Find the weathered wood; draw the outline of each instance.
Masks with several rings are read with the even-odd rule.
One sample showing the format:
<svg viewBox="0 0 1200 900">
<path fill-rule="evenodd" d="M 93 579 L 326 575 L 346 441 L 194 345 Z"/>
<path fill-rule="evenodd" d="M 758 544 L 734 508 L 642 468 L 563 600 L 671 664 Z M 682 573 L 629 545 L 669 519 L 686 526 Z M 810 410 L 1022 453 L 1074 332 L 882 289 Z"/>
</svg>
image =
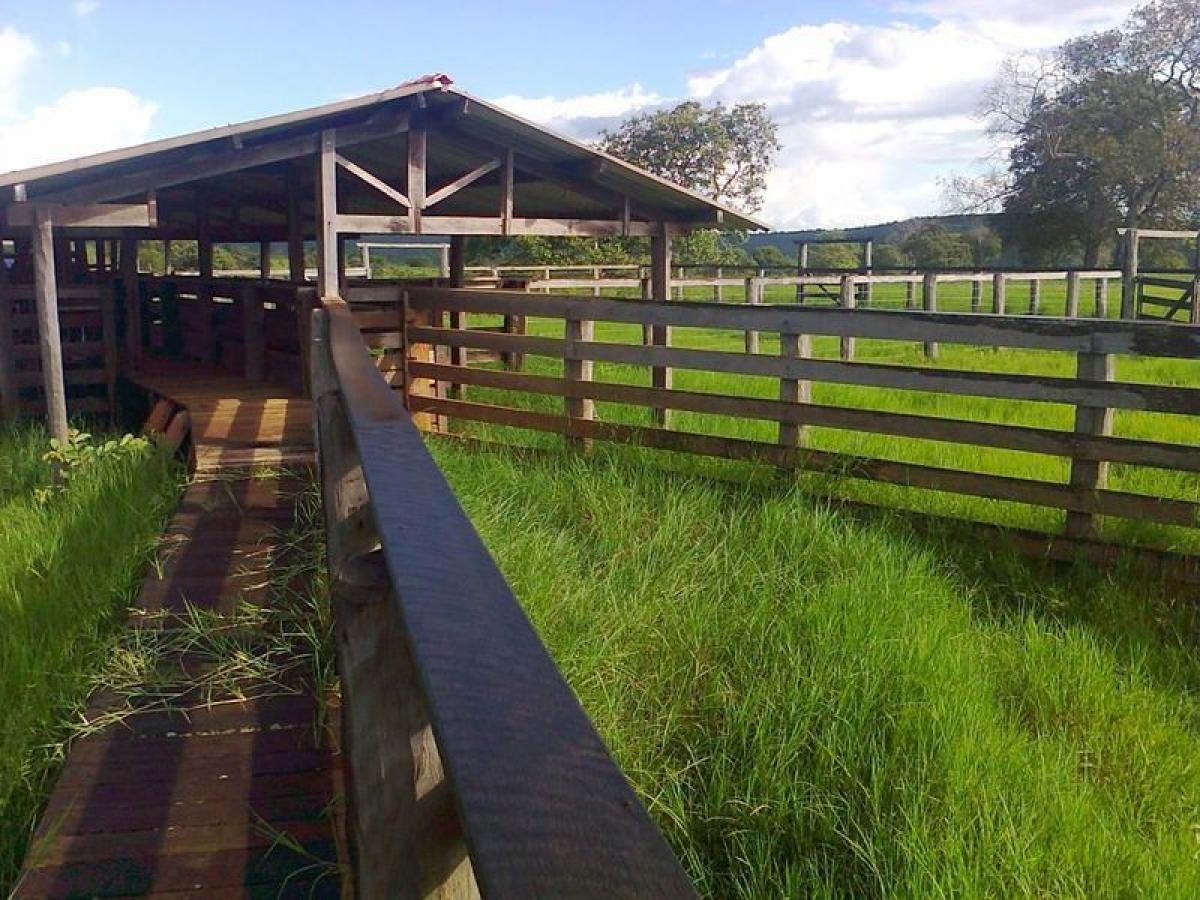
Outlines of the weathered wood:
<svg viewBox="0 0 1200 900">
<path fill-rule="evenodd" d="M 993 290 L 992 313 L 998 315 L 1005 315 L 1006 311 L 1006 275 L 1003 273 L 995 273 L 993 277 Z"/>
<path fill-rule="evenodd" d="M 1015 316 L 976 316 L 969 313 L 916 313 L 892 310 L 857 310 L 850 312 L 837 308 L 679 302 L 665 303 L 533 294 L 521 292 L 412 288 L 412 303 L 419 308 L 461 309 L 484 313 L 509 313 L 564 318 L 580 303 L 588 303 L 588 316 L 596 321 L 741 330 L 779 331 L 904 341 L 933 340 L 977 346 L 1002 346 L 1024 349 L 1100 352 L 1181 358 L 1200 357 L 1200 331 L 1163 323 L 1107 321 L 1076 321 Z"/>
<path fill-rule="evenodd" d="M 1108 280 L 1105 278 L 1096 278 L 1094 284 L 1094 316 L 1097 318 L 1108 318 Z"/>
<path fill-rule="evenodd" d="M 506 148 L 503 155 L 504 163 L 502 171 L 500 185 L 500 207 L 499 214 L 501 222 L 501 234 L 505 236 L 511 236 L 514 216 L 515 172 L 514 173 L 515 156 L 512 148 Z"/>
<path fill-rule="evenodd" d="M 335 153 L 335 160 L 337 165 L 366 184 L 404 208 L 411 208 L 413 204 L 409 197 L 357 164 L 343 156 Z"/>
<path fill-rule="evenodd" d="M 1040 315 L 1040 292 L 1041 282 L 1038 280 L 1029 280 L 1029 301 L 1028 314 L 1032 316 Z"/>
<path fill-rule="evenodd" d="M 937 289 L 938 277 L 936 273 L 926 273 L 923 279 L 922 294 L 922 309 L 927 313 L 937 312 Z M 925 356 L 930 359 L 937 359 L 940 354 L 939 342 L 927 340 L 923 342 L 923 351 Z"/>
<path fill-rule="evenodd" d="M 243 340 L 243 371 L 247 380 L 256 382 L 264 380 L 266 375 L 265 312 L 258 289 L 252 285 L 244 285 L 240 293 Z"/>
<path fill-rule="evenodd" d="M 363 349 L 362 339 L 345 304 L 329 304 L 332 356 L 349 428 L 369 492 L 371 516 L 381 544 L 392 605 L 404 627 L 404 646 L 410 651 L 470 851 L 470 861 L 482 893 L 490 897 L 572 896 L 581 898 L 694 897 L 693 888 L 638 799 L 614 764 L 429 454 L 420 434 Z M 456 404 L 464 402 L 411 396 L 409 404 Z M 452 572 L 440 562 L 454 559 Z M 566 418 L 553 416 L 564 429 Z"/>
<path fill-rule="evenodd" d="M 419 363 L 411 365 L 414 376 L 452 380 L 497 389 L 563 396 L 585 396 L 594 400 L 645 406 L 670 403 L 674 409 L 737 418 L 779 422 L 782 446 L 798 446 L 798 442 L 785 441 L 782 436 L 809 425 L 888 435 L 896 437 L 966 444 L 1080 459 L 1103 460 L 1200 473 L 1200 447 L 965 420 L 854 408 L 812 404 L 807 382 L 795 382 L 799 391 L 781 379 L 781 400 L 674 390 L 666 392 L 649 387 L 593 381 L 585 385 L 570 384 L 566 379 L 485 369 L 453 370 L 447 366 Z M 802 345 L 787 354 L 796 358 L 806 353 Z"/>
<path fill-rule="evenodd" d="M 337 276 L 337 232 L 336 133 L 332 130 L 324 130 L 320 139 L 320 151 L 317 157 L 315 191 L 317 234 L 317 283 L 319 297 L 337 297 L 339 288 Z"/>
<path fill-rule="evenodd" d="M 150 206 L 146 204 L 86 204 L 72 205 L 46 204 L 27 202 L 10 204 L 4 209 L 7 223 L 11 227 L 31 227 L 35 225 L 36 211 L 39 206 L 47 206 L 48 213 L 55 223 L 55 228 L 111 228 L 134 227 L 150 228 L 157 225 Z"/>
<path fill-rule="evenodd" d="M 1195 526 L 1200 509 L 1199 503 L 1106 490 L 1082 491 L 1065 484 L 955 470 L 784 446 L 743 439 L 694 434 L 651 427 L 583 421 L 575 426 L 579 436 L 602 440 L 633 443 L 646 447 L 743 460 L 944 492 L 1051 507 L 1092 514 L 1111 515 L 1176 525 Z M 413 408 L 458 418 L 560 433 L 566 428 L 564 418 L 516 409 L 468 402 L 418 398 Z"/>
<path fill-rule="evenodd" d="M 65 387 L 63 377 L 63 357 L 58 314 L 57 281 L 55 268 L 54 229 L 51 214 L 42 207 L 36 210 L 33 243 L 33 259 L 40 354 L 48 429 L 52 438 L 65 443 L 68 439 L 68 428 Z"/>
<path fill-rule="evenodd" d="M 975 279 L 970 282 L 970 308 L 973 313 L 977 313 L 981 312 L 982 306 L 982 280 Z"/>
<path fill-rule="evenodd" d="M 1079 271 L 1072 271 L 1068 273 L 1067 282 L 1067 289 L 1065 313 L 1067 318 L 1078 318 L 1079 312 L 1080 289 L 1081 285 L 1081 277 Z"/>
<path fill-rule="evenodd" d="M 803 359 L 811 357 L 811 336 L 783 332 L 779 335 L 780 345 L 780 355 L 787 359 Z M 789 404 L 805 404 L 811 402 L 811 382 L 797 379 L 781 378 L 779 395 L 780 401 Z M 779 421 L 778 442 L 783 446 L 796 447 L 804 444 L 804 431 L 798 422 Z"/>
<path fill-rule="evenodd" d="M 123 295 L 125 330 L 125 351 L 128 365 L 136 367 L 141 355 L 142 310 L 138 280 L 138 264 L 137 259 L 139 243 L 136 238 L 126 237 L 121 240 L 120 263 Z"/>
<path fill-rule="evenodd" d="M 490 160 L 435 190 L 426 197 L 425 208 L 429 208 L 455 194 L 496 169 L 502 165 L 501 160 Z"/>
<path fill-rule="evenodd" d="M 287 170 L 287 190 L 288 194 L 287 217 L 287 234 L 289 278 L 292 282 L 305 282 L 304 229 L 302 199 L 300 183 L 299 161 L 292 161 Z"/>
<path fill-rule="evenodd" d="M 839 304 L 843 310 L 853 310 L 856 305 L 855 281 L 853 275 L 843 275 L 840 283 Z M 840 341 L 840 355 L 843 360 L 853 360 L 855 355 L 855 337 L 851 335 L 842 335 Z"/>
<path fill-rule="evenodd" d="M 120 349 L 116 313 L 117 297 L 115 287 L 111 282 L 100 292 L 102 327 L 102 338 L 104 345 L 104 381 L 110 426 L 116 424 L 117 404 L 117 381 L 119 369 L 119 359 Z"/>
<path fill-rule="evenodd" d="M 416 232 L 412 216 L 401 216 L 342 214 L 335 219 L 338 232 L 352 234 L 411 234 L 422 233 L 452 235 L 529 235 L 595 237 L 620 237 L 626 230 L 621 220 L 514 217 L 507 221 L 500 217 L 462 216 L 422 216 L 422 232 Z M 633 221 L 628 226 L 629 235 L 648 236 L 653 229 L 652 223 Z"/>
<path fill-rule="evenodd" d="M 423 231 L 422 218 L 426 200 L 427 158 L 427 134 L 424 128 L 411 128 L 408 135 L 407 176 L 406 188 L 410 205 L 408 217 L 413 233 L 420 235 Z"/>
<path fill-rule="evenodd" d="M 580 343 L 593 341 L 594 323 L 589 320 L 569 319 L 565 323 L 564 357 L 563 364 L 564 377 L 567 387 L 564 404 L 564 409 L 568 422 L 568 434 L 570 434 L 573 422 L 577 420 L 591 420 L 595 417 L 594 401 L 583 395 L 581 388 L 585 389 L 586 385 L 580 383 L 592 381 L 594 363 L 576 353 L 576 348 Z M 577 449 L 586 449 L 586 442 L 576 441 Z"/>
<path fill-rule="evenodd" d="M 0 420 L 11 421 L 20 414 L 20 401 L 17 390 L 16 381 L 17 374 L 13 340 L 12 307 L 13 302 L 9 288 L 9 271 L 2 254 L 0 254 Z"/>
<path fill-rule="evenodd" d="M 747 304 L 758 305 L 762 303 L 762 290 L 755 278 L 746 278 L 745 283 L 745 296 Z M 745 349 L 747 353 L 759 353 L 759 334 L 757 330 L 750 329 L 745 332 Z"/>
<path fill-rule="evenodd" d="M 577 353 L 599 362 L 679 368 L 734 374 L 819 381 L 873 387 L 1020 400 L 1192 414 L 1200 407 L 1200 389 L 1158 385 L 1100 382 L 1050 376 L 968 371 L 819 359 L 786 359 L 759 354 L 755 356 L 714 350 L 593 342 L 577 346 Z M 562 339 L 498 334 L 478 330 L 455 332 L 448 329 L 417 327 L 408 330 L 415 341 L 509 352 L 562 357 Z"/>
<path fill-rule="evenodd" d="M 1122 272 L 1121 319 L 1130 320 L 1136 318 L 1136 297 L 1137 279 L 1139 264 L 1139 230 L 1135 228 L 1129 228 L 1124 233 Z"/>
<path fill-rule="evenodd" d="M 1069 483 L 1080 490 L 1097 491 L 1106 486 L 1108 466 L 1106 462 L 1077 458 L 1072 460 Z M 1112 421 L 1112 410 L 1106 407 L 1081 405 L 1076 408 L 1075 432 L 1086 435 L 1107 435 L 1111 433 Z M 1114 373 L 1113 357 L 1104 354 L 1080 353 L 1077 359 L 1077 377 L 1082 380 L 1097 381 L 1110 381 Z M 1065 528 L 1066 536 L 1074 538 L 1090 538 L 1096 535 L 1096 522 L 1094 516 L 1080 511 L 1070 511 L 1067 516 Z"/>
<path fill-rule="evenodd" d="M 664 226 L 657 235 L 651 237 L 651 302 L 669 307 L 671 298 L 671 239 Z M 651 348 L 668 348 L 671 342 L 671 325 L 651 323 Z M 672 373 L 669 367 L 655 366 L 651 370 L 651 385 L 660 389 L 669 389 L 672 385 Z M 669 427 L 670 414 L 667 408 L 652 409 L 652 418 L 660 427 Z M 594 299 L 590 302 L 599 304 L 604 301 Z"/>
</svg>

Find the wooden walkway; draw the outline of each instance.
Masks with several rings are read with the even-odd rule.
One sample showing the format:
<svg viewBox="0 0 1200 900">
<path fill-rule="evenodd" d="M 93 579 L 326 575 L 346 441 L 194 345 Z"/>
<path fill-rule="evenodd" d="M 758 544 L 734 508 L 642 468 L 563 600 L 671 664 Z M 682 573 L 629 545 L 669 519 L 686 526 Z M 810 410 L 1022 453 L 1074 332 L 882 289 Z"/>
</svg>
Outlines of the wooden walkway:
<svg viewBox="0 0 1200 900">
<path fill-rule="evenodd" d="M 274 467 L 311 464 L 313 460 L 311 403 L 284 387 L 265 382 L 251 382 L 218 370 L 206 370 L 189 363 L 181 364 L 163 360 L 145 360 L 138 372 L 126 376 L 154 396 L 168 399 L 188 410 L 191 420 L 195 471 L 202 474 L 237 467 L 258 465 Z"/>
<path fill-rule="evenodd" d="M 179 642 L 163 641 L 175 656 L 162 662 L 174 672 L 186 672 L 184 693 L 165 703 L 150 692 L 135 703 L 108 693 L 93 698 L 86 715 L 99 729 L 75 741 L 34 838 L 15 898 L 203 896 L 207 900 L 248 897 L 337 897 L 341 895 L 340 757 L 335 753 L 337 710 L 322 718 L 303 666 L 278 678 L 244 675 L 190 688 L 192 673 L 210 672 L 221 662 Z M 229 617 L 241 604 L 271 603 L 270 577 L 295 516 L 296 499 L 309 485 L 303 473 L 266 476 L 230 466 L 311 459 L 306 401 L 285 397 L 283 414 L 276 414 L 275 396 L 221 396 L 237 385 L 207 381 L 197 385 L 158 381 L 155 388 L 187 404 L 196 424 L 195 458 L 223 471 L 214 477 L 198 477 L 188 488 L 164 540 L 160 563 L 146 576 L 129 626 L 180 631 L 190 607 Z"/>
</svg>

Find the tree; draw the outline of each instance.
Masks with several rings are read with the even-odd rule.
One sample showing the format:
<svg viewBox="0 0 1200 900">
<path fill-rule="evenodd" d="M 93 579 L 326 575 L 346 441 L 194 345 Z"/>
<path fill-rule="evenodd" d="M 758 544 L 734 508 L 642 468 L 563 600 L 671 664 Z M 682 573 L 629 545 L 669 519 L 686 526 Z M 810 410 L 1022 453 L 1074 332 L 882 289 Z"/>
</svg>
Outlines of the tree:
<svg viewBox="0 0 1200 900">
<path fill-rule="evenodd" d="M 953 233 L 939 225 L 930 223 L 918 230 L 905 239 L 902 249 L 917 267 L 935 269 L 970 267 L 973 263 L 970 243 L 961 235 Z"/>
<path fill-rule="evenodd" d="M 755 265 L 768 268 L 775 267 L 794 267 L 796 263 L 794 258 L 789 256 L 776 245 L 770 244 L 755 249 L 752 254 L 753 260 Z"/>
<path fill-rule="evenodd" d="M 627 120 L 614 130 L 601 132 L 601 149 L 631 163 L 712 198 L 751 212 L 760 208 L 767 177 L 780 146 L 776 126 L 761 103 L 739 104 L 727 109 L 722 103 L 707 107 L 696 101 L 686 101 L 670 109 L 637 115 Z"/>
<path fill-rule="evenodd" d="M 900 246 L 894 244 L 887 243 L 874 246 L 873 259 L 873 265 L 880 269 L 897 269 L 908 268 L 912 265 L 907 255 Z"/>
<path fill-rule="evenodd" d="M 954 180 L 950 188 L 963 202 L 960 209 L 998 203 L 1003 207 L 1005 235 L 1028 255 L 1047 261 L 1061 255 L 1081 255 L 1085 265 L 1095 265 L 1117 226 L 1180 225 L 1195 222 L 1200 211 L 1200 7 L 1193 0 L 1156 0 L 1136 10 L 1123 27 L 1067 41 L 1053 55 L 1009 61 L 988 96 L 984 110 L 999 145 L 1008 148 L 1006 171 L 970 181 Z"/>
</svg>

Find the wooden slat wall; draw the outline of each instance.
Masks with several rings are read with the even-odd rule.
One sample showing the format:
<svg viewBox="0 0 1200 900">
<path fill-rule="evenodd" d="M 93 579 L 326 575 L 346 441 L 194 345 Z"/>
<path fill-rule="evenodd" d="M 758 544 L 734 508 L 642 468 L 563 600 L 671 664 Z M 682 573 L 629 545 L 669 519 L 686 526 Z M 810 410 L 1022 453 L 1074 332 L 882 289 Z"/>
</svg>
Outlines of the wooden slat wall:
<svg viewBox="0 0 1200 900">
<path fill-rule="evenodd" d="M 58 291 L 58 312 L 68 410 L 70 414 L 113 414 L 118 351 L 114 283 L 106 278 L 86 285 L 63 285 Z M 0 369 L 0 392 L 8 393 L 0 404 L 6 415 L 41 415 L 45 409 L 33 286 L 26 284 L 0 284 Z"/>
<path fill-rule="evenodd" d="M 403 335 L 395 333 L 396 314 L 368 313 L 376 330 L 368 340 L 391 358 L 407 344 L 455 348 L 458 363 L 410 359 L 401 367 L 409 380 L 457 387 L 405 398 L 411 411 L 558 433 L 573 441 L 606 440 L 838 474 L 912 487 L 1051 507 L 1067 511 L 1071 538 L 1093 538 L 1099 515 L 1194 527 L 1200 520 L 1200 503 L 1115 490 L 1106 485 L 1108 461 L 1200 473 L 1200 447 L 1112 436 L 1108 424 L 1114 409 L 1200 414 L 1200 388 L 1114 382 L 1111 357 L 1126 354 L 1186 359 L 1200 357 L 1200 329 L 1162 324 L 1091 320 L 1069 321 L 1012 316 L 816 307 L 633 301 L 493 291 L 411 288 L 403 292 L 408 309 L 435 313 L 435 326 L 410 324 Z M 1065 483 L 978 473 L 814 450 L 803 446 L 806 425 L 1043 454 L 1069 459 L 1072 475 Z M 904 341 L 1034 349 L 1073 355 L 1079 360 L 1074 378 L 811 358 L 811 335 Z M 1079 412 L 1074 430 L 1057 430 L 810 403 L 813 381 L 1074 406 Z M 780 381 L 779 399 L 732 396 L 594 381 L 592 365 L 595 361 L 769 377 Z M 781 354 L 719 351 L 590 340 L 595 321 L 660 326 L 715 328 L 743 333 L 776 332 L 784 337 Z M 595 400 L 778 423 L 778 441 L 770 443 L 595 421 Z M 440 318 L 448 311 L 461 321 L 477 314 L 565 319 L 567 339 L 505 334 L 477 328 L 446 328 Z M 468 367 L 462 350 L 531 354 L 565 360 L 564 378 Z M 463 388 L 474 385 L 564 398 L 563 414 L 553 415 L 463 399 Z"/>
</svg>

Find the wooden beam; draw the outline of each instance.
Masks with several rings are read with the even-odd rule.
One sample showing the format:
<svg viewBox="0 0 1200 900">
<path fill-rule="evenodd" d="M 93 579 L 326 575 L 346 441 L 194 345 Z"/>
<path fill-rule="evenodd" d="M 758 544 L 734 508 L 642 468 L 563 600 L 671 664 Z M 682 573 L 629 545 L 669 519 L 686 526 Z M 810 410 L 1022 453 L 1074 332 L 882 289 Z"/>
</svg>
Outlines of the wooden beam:
<svg viewBox="0 0 1200 900">
<path fill-rule="evenodd" d="M 651 297 L 655 302 L 669 302 L 671 295 L 671 241 L 669 232 L 665 224 L 660 226 L 658 233 L 651 237 Z M 651 383 L 654 388 L 668 390 L 672 387 L 672 370 L 666 367 L 656 366 L 651 368 Z M 650 330 L 651 344 L 657 347 L 669 347 L 671 342 L 671 327 L 667 325 L 653 325 Z M 656 424 L 664 428 L 669 427 L 669 410 L 665 408 L 653 408 L 652 417 Z"/>
<path fill-rule="evenodd" d="M 501 161 L 497 159 L 492 159 L 437 189 L 426 198 L 424 208 L 429 208 L 453 195 L 501 166 Z"/>
<path fill-rule="evenodd" d="M 303 216 L 300 186 L 300 172 L 294 160 L 287 173 L 288 206 L 287 213 L 287 239 L 288 245 L 289 279 L 294 282 L 305 282 L 305 266 Z"/>
<path fill-rule="evenodd" d="M 17 392 L 16 363 L 13 351 L 12 302 L 8 289 L 9 271 L 2 253 L 0 256 L 0 420 L 13 420 L 20 414 L 20 404 Z"/>
<path fill-rule="evenodd" d="M 34 256 L 35 293 L 42 372 L 48 427 L 52 438 L 65 443 L 68 439 L 68 430 L 61 341 L 58 313 L 53 224 L 51 213 L 46 208 L 38 208 L 35 213 Z"/>
<path fill-rule="evenodd" d="M 448 268 L 449 268 L 448 276 L 451 287 L 462 287 L 465 280 L 465 236 L 457 235 L 451 238 L 450 242 Z"/>
<path fill-rule="evenodd" d="M 362 167 L 339 154 L 335 154 L 335 159 L 338 165 L 357 178 L 405 208 L 411 208 L 412 204 L 408 197 Z"/>
<path fill-rule="evenodd" d="M 253 168 L 317 153 L 320 147 L 320 137 L 317 133 L 303 135 L 235 150 L 222 142 L 219 149 L 207 148 L 198 151 L 182 161 L 148 168 L 95 183 L 48 194 L 34 198 L 38 202 L 63 203 L 94 203 L 143 193 L 147 191 L 214 177 L 243 169 Z M 338 133 L 339 146 L 343 147 L 379 139 L 408 130 L 408 113 L 404 113 L 341 128 Z"/>
<path fill-rule="evenodd" d="M 320 152 L 317 159 L 317 170 L 315 190 L 317 218 L 317 239 L 318 297 L 336 297 L 338 292 L 337 233 L 336 148 L 336 133 L 331 129 L 321 133 Z"/>
<path fill-rule="evenodd" d="M 149 204 L 83 204 L 71 205 L 53 204 L 48 207 L 55 228 L 138 227 L 156 227 L 157 223 L 155 212 Z M 24 202 L 12 204 L 6 208 L 5 213 L 8 226 L 17 228 L 34 227 L 37 208 L 48 204 Z"/>
<path fill-rule="evenodd" d="M 413 128 L 408 133 L 407 189 L 410 205 L 409 218 L 413 233 L 422 234 L 422 211 L 425 205 L 426 195 L 427 136 L 424 128 Z"/>
<path fill-rule="evenodd" d="M 618 237 L 625 233 L 624 224 L 618 220 L 516 218 L 509 223 L 508 234 L 515 235 Z M 504 235 L 505 231 L 503 218 L 461 216 L 423 216 L 423 233 L 451 235 Z M 414 234 L 411 216 L 392 216 L 341 214 L 336 217 L 338 232 L 354 234 Z M 629 234 L 636 236 L 649 236 L 655 228 L 652 223 L 630 222 Z"/>
</svg>

